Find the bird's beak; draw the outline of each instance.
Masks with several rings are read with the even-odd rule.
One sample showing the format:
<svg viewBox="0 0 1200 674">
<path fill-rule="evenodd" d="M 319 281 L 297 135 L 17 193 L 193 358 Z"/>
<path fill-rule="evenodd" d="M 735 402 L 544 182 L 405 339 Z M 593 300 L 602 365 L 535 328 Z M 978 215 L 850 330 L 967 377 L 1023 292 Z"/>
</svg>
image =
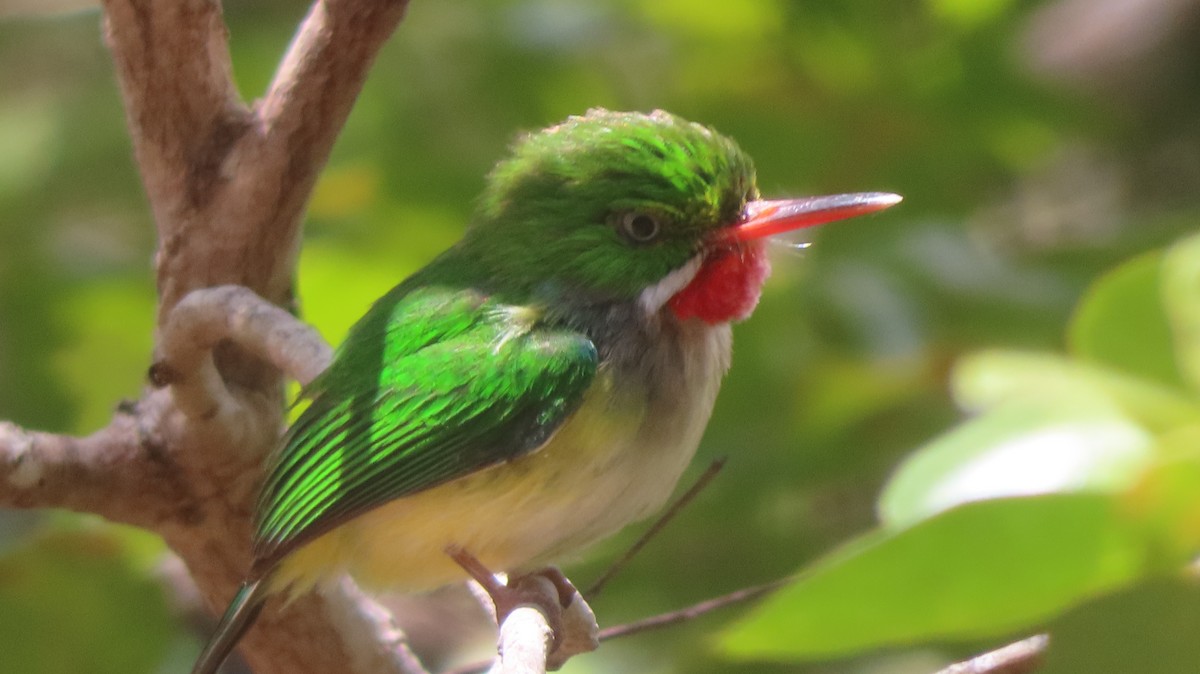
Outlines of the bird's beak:
<svg viewBox="0 0 1200 674">
<path fill-rule="evenodd" d="M 737 242 L 767 237 L 793 230 L 880 211 L 899 203 L 902 199 L 901 195 L 878 192 L 868 192 L 783 200 L 759 200 L 748 203 L 743 220 L 738 224 L 725 230 L 728 241 Z"/>
</svg>

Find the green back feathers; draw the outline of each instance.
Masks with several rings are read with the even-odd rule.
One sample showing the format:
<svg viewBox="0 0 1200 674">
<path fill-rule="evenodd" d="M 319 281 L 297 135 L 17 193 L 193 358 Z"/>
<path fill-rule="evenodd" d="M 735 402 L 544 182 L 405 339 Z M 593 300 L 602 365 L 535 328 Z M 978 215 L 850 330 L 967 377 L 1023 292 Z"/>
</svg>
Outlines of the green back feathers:
<svg viewBox="0 0 1200 674">
<path fill-rule="evenodd" d="M 611 298 L 629 298 L 680 266 L 699 251 L 707 234 L 738 219 L 747 200 L 756 198 L 753 163 L 733 141 L 708 128 L 660 111 L 649 114 L 595 110 L 521 139 L 491 175 L 474 222 L 464 241 L 481 256 L 490 272 L 525 290 L 549 282 L 559 284 L 561 292 L 584 292 Z M 663 232 L 651 242 L 630 241 L 620 230 L 621 218 L 631 213 L 645 213 L 658 220 Z"/>
</svg>

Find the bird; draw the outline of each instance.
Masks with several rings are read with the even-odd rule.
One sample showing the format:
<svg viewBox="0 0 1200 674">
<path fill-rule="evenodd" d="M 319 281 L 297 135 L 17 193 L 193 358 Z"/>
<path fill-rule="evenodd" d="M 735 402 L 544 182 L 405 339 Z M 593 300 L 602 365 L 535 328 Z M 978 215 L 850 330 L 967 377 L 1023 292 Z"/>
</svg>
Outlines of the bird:
<svg viewBox="0 0 1200 674">
<path fill-rule="evenodd" d="M 733 140 L 705 126 L 662 111 L 620 112 L 597 108 L 518 139 L 490 174 L 461 240 L 377 300 L 349 332 L 327 369 L 300 393 L 308 402 L 268 460 L 255 512 L 252 566 L 192 671 L 213 674 L 271 595 L 298 596 L 349 574 L 365 590 L 427 591 L 467 577 L 446 550 L 464 550 L 491 570 L 523 573 L 560 560 L 657 511 L 665 502 L 696 452 L 732 356 L 731 326 L 753 312 L 770 269 L 765 240 L 790 230 L 882 210 L 900 201 L 898 194 L 871 192 L 781 200 L 761 199 L 752 160 Z"/>
</svg>

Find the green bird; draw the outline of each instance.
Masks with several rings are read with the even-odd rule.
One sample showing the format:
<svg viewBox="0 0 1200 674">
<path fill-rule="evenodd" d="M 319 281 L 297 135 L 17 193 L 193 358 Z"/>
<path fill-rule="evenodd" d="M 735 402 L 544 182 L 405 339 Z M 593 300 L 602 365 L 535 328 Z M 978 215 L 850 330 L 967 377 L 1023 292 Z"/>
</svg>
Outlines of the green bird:
<svg viewBox="0 0 1200 674">
<path fill-rule="evenodd" d="M 378 300 L 350 331 L 327 370 L 303 392 L 311 400 L 270 460 L 257 506 L 252 569 L 192 672 L 214 673 L 271 593 L 300 594 L 348 573 L 367 590 L 425 591 L 466 578 L 446 550 L 466 550 L 491 570 L 527 573 L 597 541 L 662 507 L 696 450 L 731 358 L 731 324 L 750 316 L 769 271 L 764 240 L 773 234 L 887 208 L 901 200 L 894 194 L 868 193 L 778 201 L 760 201 L 752 161 L 733 141 L 708 128 L 661 111 L 648 114 L 594 110 L 521 139 L 491 174 L 472 222 L 459 242 Z"/>
</svg>

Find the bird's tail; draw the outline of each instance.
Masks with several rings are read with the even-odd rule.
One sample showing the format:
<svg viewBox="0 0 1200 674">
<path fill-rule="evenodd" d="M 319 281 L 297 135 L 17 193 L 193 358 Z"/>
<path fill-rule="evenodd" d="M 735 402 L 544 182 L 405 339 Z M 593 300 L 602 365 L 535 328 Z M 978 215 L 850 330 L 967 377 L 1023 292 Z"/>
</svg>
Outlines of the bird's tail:
<svg viewBox="0 0 1200 674">
<path fill-rule="evenodd" d="M 215 631 L 199 656 L 192 670 L 192 674 L 214 674 L 246 631 L 253 623 L 260 612 L 267 594 L 265 578 L 242 584 L 219 622 Z"/>
</svg>

